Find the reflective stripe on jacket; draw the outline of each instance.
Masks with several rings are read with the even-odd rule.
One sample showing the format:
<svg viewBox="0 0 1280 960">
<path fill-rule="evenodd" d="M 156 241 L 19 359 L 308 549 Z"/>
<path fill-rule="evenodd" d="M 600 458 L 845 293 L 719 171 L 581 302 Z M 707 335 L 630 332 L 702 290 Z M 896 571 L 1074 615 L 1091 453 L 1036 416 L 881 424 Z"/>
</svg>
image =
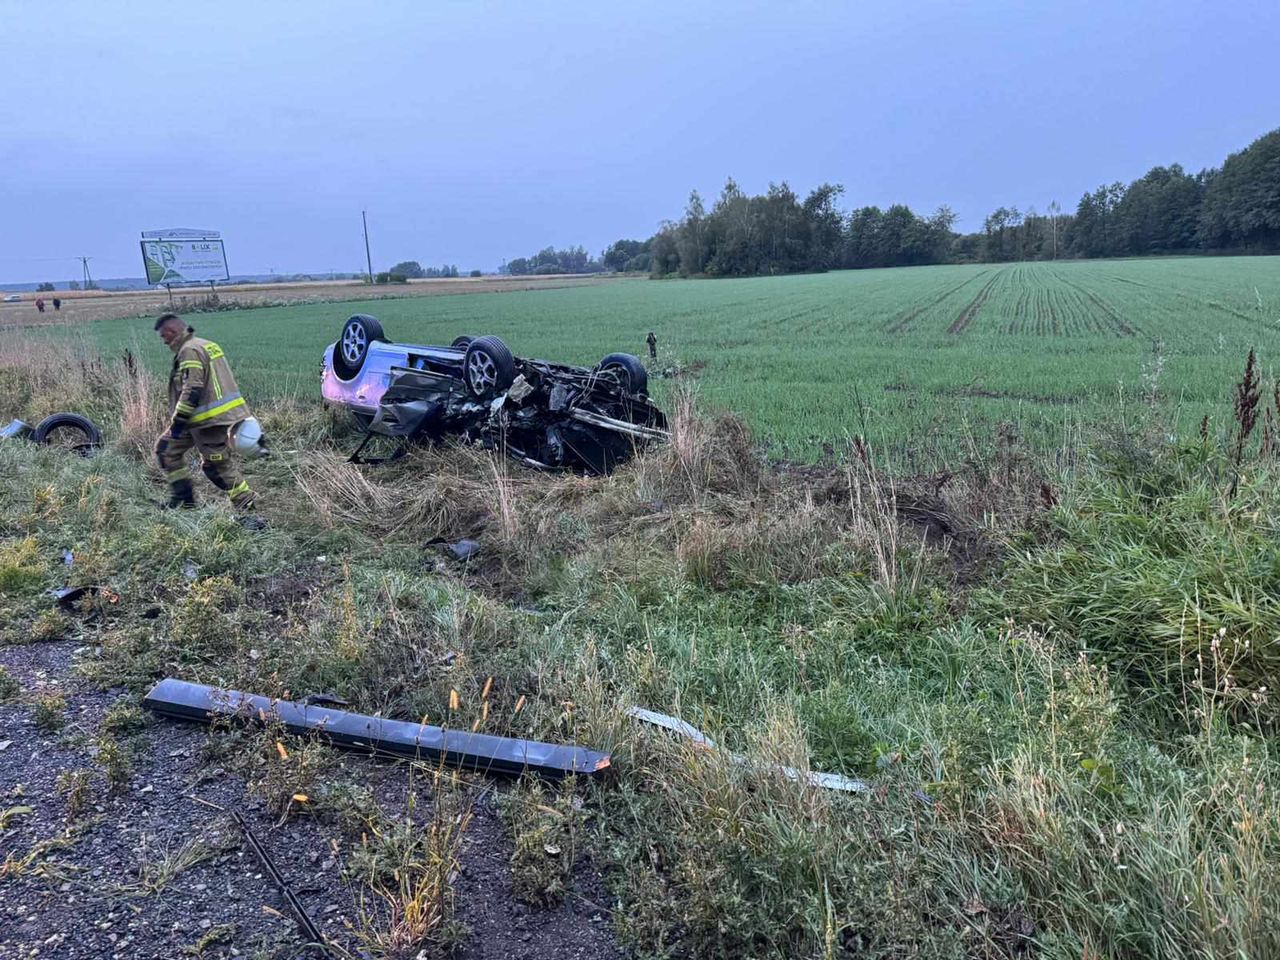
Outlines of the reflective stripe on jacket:
<svg viewBox="0 0 1280 960">
<path fill-rule="evenodd" d="M 234 424 L 250 415 L 248 407 L 240 393 L 222 349 L 216 343 L 195 336 L 192 330 L 174 346 L 175 357 L 169 381 L 169 398 L 171 417 L 184 420 L 193 426 L 217 426 Z"/>
</svg>

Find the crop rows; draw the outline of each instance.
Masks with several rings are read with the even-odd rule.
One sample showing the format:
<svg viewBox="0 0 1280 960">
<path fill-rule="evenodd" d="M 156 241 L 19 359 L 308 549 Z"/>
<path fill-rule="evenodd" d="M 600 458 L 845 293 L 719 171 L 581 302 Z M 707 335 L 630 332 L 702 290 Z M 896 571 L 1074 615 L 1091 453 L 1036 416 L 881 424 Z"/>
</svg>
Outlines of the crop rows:
<svg viewBox="0 0 1280 960">
<path fill-rule="evenodd" d="M 1266 370 L 1280 351 L 1280 258 L 1183 258 L 1179 259 L 926 267 L 742 280 L 670 281 L 623 280 L 584 288 L 373 302 L 315 304 L 221 313 L 195 318 L 196 325 L 226 347 L 248 396 L 285 393 L 316 397 L 318 359 L 346 315 L 373 312 L 394 339 L 443 344 L 464 333 L 501 335 L 517 354 L 589 364 L 618 349 L 645 356 L 645 334 L 655 331 L 660 349 L 651 389 L 663 401 L 682 369 L 708 405 L 741 413 L 778 455 L 806 459 L 852 433 L 868 432 L 885 447 L 913 450 L 927 436 L 945 458 L 1006 423 L 1049 447 L 1082 422 L 1104 419 L 1125 399 L 1167 404 L 1181 422 L 1197 424 L 1201 416 L 1230 417 L 1231 390 L 1249 349 L 1256 348 Z M 122 343 L 121 320 L 91 327 L 111 353 Z M 160 370 L 169 358 L 139 322 L 148 358 Z"/>
</svg>

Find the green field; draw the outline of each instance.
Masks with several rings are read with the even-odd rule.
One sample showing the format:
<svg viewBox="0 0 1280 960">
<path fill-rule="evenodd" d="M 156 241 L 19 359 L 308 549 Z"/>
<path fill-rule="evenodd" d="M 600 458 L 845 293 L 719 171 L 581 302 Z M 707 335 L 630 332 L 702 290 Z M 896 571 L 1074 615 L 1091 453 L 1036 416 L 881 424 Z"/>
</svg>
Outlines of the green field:
<svg viewBox="0 0 1280 960">
<path fill-rule="evenodd" d="M 248 395 L 316 394 L 319 355 L 349 313 L 369 311 L 381 319 L 391 338 L 444 344 L 460 333 L 500 335 L 517 353 L 589 364 L 617 349 L 645 354 L 645 336 L 651 328 L 659 337 L 659 367 L 677 362 L 691 372 L 710 406 L 737 411 L 768 441 L 774 455 L 806 459 L 817 455 L 823 442 L 862 432 L 900 454 L 952 453 L 967 436 L 990 437 L 998 423 L 1011 422 L 1040 446 L 1051 446 L 1124 405 L 1156 400 L 1186 429 L 1205 415 L 1229 417 L 1231 391 L 1251 346 L 1267 371 L 1280 343 L 1280 257 L 1261 258 L 1197 258 L 957 266 L 839 272 L 823 275 L 696 282 L 621 281 L 589 288 L 294 306 L 196 316 L 194 325 L 226 347 Z M 95 338 L 118 342 L 125 321 L 95 323 Z M 163 347 L 152 343 L 147 356 L 164 365 Z M 661 398 L 670 381 L 655 381 L 654 392 Z"/>
<path fill-rule="evenodd" d="M 1 751 L 0 897 L 63 926 L 128 906 L 153 930 L 169 930 L 199 876 L 221 884 L 218 861 L 182 863 L 188 838 L 213 838 L 210 809 L 183 799 L 214 788 L 284 850 L 326 851 L 307 888 L 346 957 L 442 956 L 471 916 L 529 918 L 510 929 L 560 932 L 573 916 L 642 957 L 935 959 L 1280 958 L 1280 471 L 1272 430 L 1232 439 L 1232 389 L 1251 345 L 1262 352 L 1257 398 L 1272 410 L 1277 259 L 1181 260 L 926 268 L 742 281 L 620 281 L 586 289 L 297 306 L 194 315 L 195 326 L 223 343 L 270 432 L 274 456 L 241 461 L 267 527 L 238 524 L 223 494 L 197 472 L 198 510 L 158 510 L 167 493 L 151 451 L 168 413 L 155 381 L 118 359 L 133 344 L 160 369 L 169 358 L 144 318 L 5 330 L 0 340 L 0 409 L 33 423 L 53 410 L 80 410 L 100 422 L 107 440 L 94 458 L 30 443 L 0 443 L 0 730 L 38 748 Z M 734 425 L 684 410 L 684 433 L 603 479 L 513 470 L 481 449 L 427 448 L 373 469 L 346 462 L 355 437 L 318 414 L 318 356 L 346 316 L 360 308 L 382 316 L 392 336 L 445 343 L 460 332 L 503 334 L 517 351 L 588 362 L 655 332 L 713 405 L 742 411 L 780 451 L 809 455 L 847 431 L 880 431 L 904 455 L 952 457 L 945 475 L 906 476 L 854 457 L 846 469 L 770 467 L 744 449 Z M 612 773 L 600 782 L 498 784 L 482 772 L 447 779 L 423 764 L 373 764 L 272 727 L 183 735 L 138 708 L 160 675 L 281 697 L 328 691 L 364 714 L 609 750 Z M 1133 431 L 1102 455 L 1059 465 L 1019 446 L 1002 454 L 993 421 L 1015 419 L 1045 444 L 1064 434 L 1085 450 L 1124 403 Z M 630 720 L 630 706 L 680 716 L 743 760 Z M 281 923 L 255 939 L 231 904 L 223 915 L 246 955 L 279 956 Z M 786 768 L 865 778 L 868 793 L 813 790 Z M 1169 442 L 1161 414 L 1176 413 L 1190 435 L 1202 409 L 1217 417 L 1213 436 Z M 135 893 L 165 863 L 199 872 Z M 480 547 L 466 563 L 439 548 L 465 537 Z M 60 587 L 89 587 L 74 606 L 50 601 Z M 96 361 L 68 334 L 94 338 L 110 362 Z M 603 871 L 607 891 L 584 885 L 587 872 Z M 165 817 L 156 845 L 135 841 Z M 430 907 L 439 924 L 405 927 Z"/>
</svg>

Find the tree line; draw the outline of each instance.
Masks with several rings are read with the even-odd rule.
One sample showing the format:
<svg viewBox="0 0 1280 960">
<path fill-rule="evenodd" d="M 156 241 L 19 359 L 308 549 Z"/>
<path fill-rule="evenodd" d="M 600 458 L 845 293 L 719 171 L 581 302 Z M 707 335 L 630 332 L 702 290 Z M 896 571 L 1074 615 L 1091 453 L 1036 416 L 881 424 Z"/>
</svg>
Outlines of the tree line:
<svg viewBox="0 0 1280 960">
<path fill-rule="evenodd" d="M 498 273 L 515 276 L 540 275 L 570 273 L 592 273 L 603 272 L 608 268 L 600 261 L 591 257 L 582 246 L 569 247 L 562 250 L 549 246 L 530 257 L 524 258 L 516 258 L 503 264 Z"/>
<path fill-rule="evenodd" d="M 424 267 L 417 261 L 403 261 L 396 264 L 383 273 L 378 274 L 379 278 L 386 276 L 387 280 L 378 279 L 378 282 L 399 282 L 413 279 L 436 278 L 455 278 L 459 276 L 458 266 L 451 264 L 446 264 L 439 267 Z"/>
<path fill-rule="evenodd" d="M 956 233 L 955 215 L 945 204 L 926 217 L 901 204 L 840 209 L 843 186 L 823 183 L 802 199 L 785 183 L 771 184 L 764 195 L 748 196 L 731 177 L 709 211 L 697 190 L 691 193 L 682 218 L 664 222 L 648 240 L 618 240 L 593 261 L 580 246 L 563 252 L 548 248 L 533 257 L 508 263 L 510 273 L 640 271 L 656 276 L 749 276 L 851 268 L 1069 258 L 1089 258 L 1199 252 L 1280 252 L 1280 130 L 1266 134 L 1216 168 L 1190 174 L 1177 164 L 1156 167 L 1131 183 L 1107 183 L 1081 197 L 1074 213 L 1063 212 L 1055 201 L 1043 212 L 1001 206 L 985 218 L 981 232 Z"/>
</svg>

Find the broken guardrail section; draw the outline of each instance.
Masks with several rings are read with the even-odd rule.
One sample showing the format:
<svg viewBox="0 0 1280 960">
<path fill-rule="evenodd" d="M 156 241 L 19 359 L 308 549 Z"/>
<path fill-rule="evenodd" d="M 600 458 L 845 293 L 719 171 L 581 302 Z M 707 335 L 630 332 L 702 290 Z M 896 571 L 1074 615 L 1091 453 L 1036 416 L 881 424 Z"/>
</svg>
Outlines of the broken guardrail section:
<svg viewBox="0 0 1280 960">
<path fill-rule="evenodd" d="M 291 734 L 314 734 L 337 747 L 403 759 L 441 762 L 446 765 L 495 774 L 516 776 L 529 772 L 555 779 L 571 775 L 600 777 L 610 766 L 610 754 L 574 745 L 564 745 L 445 729 L 437 726 L 387 719 L 301 702 L 287 701 L 168 678 L 157 683 L 146 695 L 143 706 L 168 718 L 206 722 L 221 717 L 248 723 L 263 722 L 271 717 L 277 717 Z"/>
<path fill-rule="evenodd" d="M 806 782 L 813 786 L 830 790 L 852 793 L 869 793 L 875 789 L 874 785 L 863 780 L 834 773 L 807 771 L 784 765 L 768 765 L 769 769 L 775 770 L 788 779 Z M 632 705 L 625 712 L 626 716 L 638 721 L 669 730 L 686 738 L 698 747 L 710 751 L 721 750 L 712 738 L 680 718 Z M 723 751 L 734 765 L 752 767 L 752 761 L 741 755 Z M 916 789 L 911 794 L 915 799 L 932 806 L 935 801 L 922 790 Z"/>
<path fill-rule="evenodd" d="M 633 706 L 626 709 L 626 715 L 636 720 L 666 729 L 685 737 L 698 746 L 711 751 L 719 750 L 715 741 L 697 728 L 678 718 L 639 707 Z M 871 786 L 861 779 L 847 777 L 839 774 L 799 770 L 789 766 L 776 766 L 775 769 L 788 779 L 802 781 L 821 788 L 846 792 L 859 793 L 871 791 Z M 730 761 L 740 766 L 749 766 L 750 762 L 745 757 L 727 752 Z"/>
</svg>

